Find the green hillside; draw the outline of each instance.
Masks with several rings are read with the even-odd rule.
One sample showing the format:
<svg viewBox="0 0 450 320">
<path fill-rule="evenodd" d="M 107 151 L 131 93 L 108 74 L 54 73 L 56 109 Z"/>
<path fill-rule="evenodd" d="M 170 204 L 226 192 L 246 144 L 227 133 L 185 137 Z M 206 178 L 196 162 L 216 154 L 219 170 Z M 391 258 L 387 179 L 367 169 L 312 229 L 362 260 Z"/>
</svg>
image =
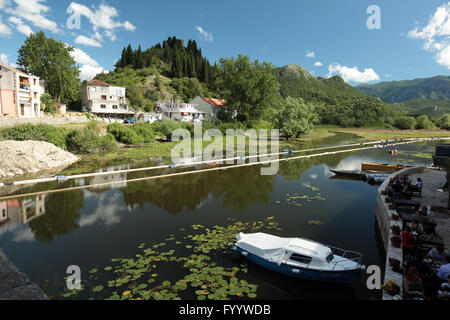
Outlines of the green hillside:
<svg viewBox="0 0 450 320">
<path fill-rule="evenodd" d="M 280 82 L 280 95 L 285 98 L 289 96 L 294 97 L 299 97 L 309 102 L 313 102 L 319 106 L 319 111 L 322 123 L 327 124 L 336 124 L 344 126 L 360 126 L 376 124 L 387 122 L 394 118 L 396 113 L 388 104 L 384 103 L 378 99 L 368 96 L 348 84 L 340 77 L 336 76 L 326 79 L 320 77 L 316 78 L 305 69 L 296 65 L 289 65 L 275 70 Z"/>
</svg>

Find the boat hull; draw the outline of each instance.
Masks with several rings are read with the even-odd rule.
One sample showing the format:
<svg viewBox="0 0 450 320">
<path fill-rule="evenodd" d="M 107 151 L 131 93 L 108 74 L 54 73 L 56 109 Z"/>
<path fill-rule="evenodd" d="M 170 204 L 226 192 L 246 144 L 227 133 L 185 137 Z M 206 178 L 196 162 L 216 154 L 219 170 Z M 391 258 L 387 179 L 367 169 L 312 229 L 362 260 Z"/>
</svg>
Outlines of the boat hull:
<svg viewBox="0 0 450 320">
<path fill-rule="evenodd" d="M 361 163 L 361 170 L 364 171 L 388 172 L 395 172 L 401 170 L 401 169 L 410 168 L 410 166 L 391 164 L 371 163 Z"/>
<path fill-rule="evenodd" d="M 314 281 L 338 283 L 353 284 L 361 275 L 361 268 L 351 270 L 341 271 L 321 271 L 294 267 L 283 264 L 279 265 L 275 263 L 266 260 L 258 256 L 244 250 L 236 246 L 232 249 L 238 252 L 246 258 L 251 261 L 262 267 L 285 275 L 297 278 Z"/>
<path fill-rule="evenodd" d="M 365 177 L 365 173 L 359 172 L 350 171 L 344 170 L 329 170 L 333 173 L 339 176 L 354 178 L 356 178 L 360 179 L 364 177 Z"/>
</svg>

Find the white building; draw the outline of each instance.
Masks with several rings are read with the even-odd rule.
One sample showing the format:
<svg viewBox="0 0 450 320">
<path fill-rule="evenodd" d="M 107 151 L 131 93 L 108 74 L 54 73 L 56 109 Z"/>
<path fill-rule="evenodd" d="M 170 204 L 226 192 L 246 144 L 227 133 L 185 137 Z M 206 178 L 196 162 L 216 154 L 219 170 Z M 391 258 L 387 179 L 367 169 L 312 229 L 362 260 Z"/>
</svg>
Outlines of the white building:
<svg viewBox="0 0 450 320">
<path fill-rule="evenodd" d="M 43 115 L 41 111 L 41 104 L 40 100 L 41 96 L 45 91 L 44 83 L 39 77 L 27 74 L 13 67 L 0 63 L 0 116 L 25 117 L 39 117 Z"/>
<path fill-rule="evenodd" d="M 190 104 L 195 105 L 196 108 L 201 112 L 206 115 L 210 118 L 213 123 L 217 120 L 217 115 L 220 108 L 223 108 L 226 103 L 226 100 L 217 99 L 213 98 L 204 98 L 197 96 L 197 97 L 193 99 L 190 103 Z"/>
<path fill-rule="evenodd" d="M 131 109 L 126 102 L 126 88 L 114 86 L 98 80 L 94 80 L 89 82 L 84 83 L 82 87 L 82 107 L 88 109 L 90 113 L 101 115 L 113 115 L 125 117 L 134 114 L 134 110 Z"/>
<path fill-rule="evenodd" d="M 195 105 L 191 104 L 175 102 L 160 102 L 156 103 L 155 108 L 154 107 L 155 112 L 164 116 L 164 118 L 171 119 L 182 122 L 196 122 L 205 120 L 205 113 L 197 109 Z"/>
</svg>

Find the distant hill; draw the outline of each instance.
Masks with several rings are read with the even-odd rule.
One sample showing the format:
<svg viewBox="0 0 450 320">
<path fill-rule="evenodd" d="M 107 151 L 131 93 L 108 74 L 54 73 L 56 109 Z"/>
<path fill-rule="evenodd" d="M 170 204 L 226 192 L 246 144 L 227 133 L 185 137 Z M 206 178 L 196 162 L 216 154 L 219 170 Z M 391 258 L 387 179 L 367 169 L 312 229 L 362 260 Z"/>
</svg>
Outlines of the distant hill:
<svg viewBox="0 0 450 320">
<path fill-rule="evenodd" d="M 357 89 L 349 85 L 340 76 L 335 76 L 327 79 L 319 77 L 315 77 L 301 66 L 291 64 L 274 70 L 280 81 L 280 95 L 285 98 L 289 96 L 302 98 L 308 102 L 313 102 L 320 106 L 321 122 L 341 125 L 346 126 L 360 126 L 384 122 L 386 118 L 393 118 L 395 111 L 387 104 L 378 99 L 369 96 Z"/>
<path fill-rule="evenodd" d="M 392 103 L 396 104 L 394 108 L 409 114 L 418 115 L 425 114 L 429 116 L 438 117 L 445 113 L 450 113 L 450 76 L 435 76 L 435 77 L 411 80 L 387 82 L 371 85 L 360 85 L 356 87 L 362 92 L 373 97 L 379 98 L 388 103 Z"/>
</svg>

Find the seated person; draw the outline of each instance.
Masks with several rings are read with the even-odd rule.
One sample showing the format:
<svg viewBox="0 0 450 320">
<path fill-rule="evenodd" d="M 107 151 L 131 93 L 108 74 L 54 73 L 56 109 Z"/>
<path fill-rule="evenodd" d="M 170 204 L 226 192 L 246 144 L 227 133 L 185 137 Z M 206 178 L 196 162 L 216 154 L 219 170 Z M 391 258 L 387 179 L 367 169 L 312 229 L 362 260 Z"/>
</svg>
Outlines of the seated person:
<svg viewBox="0 0 450 320">
<path fill-rule="evenodd" d="M 435 263 L 445 263 L 446 260 L 445 259 L 444 249 L 442 246 L 438 246 L 438 247 L 433 249 L 429 251 L 426 257 L 432 260 L 434 264 Z"/>
<path fill-rule="evenodd" d="M 420 235 L 424 234 L 424 229 L 422 224 L 417 219 L 413 219 L 413 221 L 409 226 L 411 229 L 411 231 L 417 233 L 420 237 Z"/>
<path fill-rule="evenodd" d="M 440 300 L 450 301 L 450 274 L 447 278 L 447 282 L 442 283 L 438 291 L 438 296 L 436 297 Z"/>
<path fill-rule="evenodd" d="M 417 221 L 421 222 L 425 221 L 423 220 L 428 217 L 427 211 L 428 211 L 426 206 L 422 206 L 415 214 L 413 217 L 413 220 L 417 220 Z"/>
<path fill-rule="evenodd" d="M 422 279 L 421 279 L 417 270 L 415 267 L 410 267 L 407 274 L 404 278 L 403 283 L 405 294 L 406 297 L 412 299 L 423 299 L 425 298 L 423 285 Z"/>
<path fill-rule="evenodd" d="M 411 229 L 408 225 L 405 230 L 405 231 L 402 232 L 401 236 L 402 240 L 402 244 L 403 252 L 407 255 L 409 256 L 412 255 L 415 247 L 414 240 L 414 236 L 411 231 Z"/>
<path fill-rule="evenodd" d="M 446 262 L 446 264 L 441 266 L 439 269 L 437 274 L 439 279 L 443 281 L 447 281 L 447 280 L 450 275 L 450 257 L 448 254 L 445 258 Z"/>
<path fill-rule="evenodd" d="M 397 179 L 396 179 L 393 184 L 392 187 L 393 193 L 393 197 L 395 198 L 399 196 L 402 192 L 403 188 L 399 180 Z"/>
</svg>

